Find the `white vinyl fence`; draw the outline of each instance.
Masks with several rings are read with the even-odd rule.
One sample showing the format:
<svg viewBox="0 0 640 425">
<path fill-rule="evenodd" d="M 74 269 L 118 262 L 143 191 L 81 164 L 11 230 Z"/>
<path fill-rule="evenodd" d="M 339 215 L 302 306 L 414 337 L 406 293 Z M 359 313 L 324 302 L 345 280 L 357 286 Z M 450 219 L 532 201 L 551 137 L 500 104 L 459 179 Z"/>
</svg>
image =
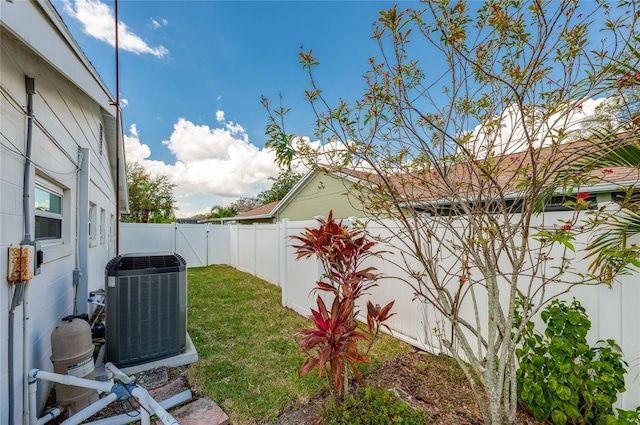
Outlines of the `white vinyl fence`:
<svg viewBox="0 0 640 425">
<path fill-rule="evenodd" d="M 282 304 L 303 315 L 308 315 L 315 306 L 315 298 L 318 294 L 330 303 L 329 295 L 324 293 L 311 294 L 316 281 L 322 276 L 323 271 L 319 262 L 311 259 L 297 259 L 289 236 L 300 234 L 306 227 L 317 227 L 316 220 L 294 222 L 285 220 L 275 224 L 233 225 L 187 224 L 121 224 L 120 237 L 120 253 L 172 251 L 184 256 L 188 267 L 198 267 L 216 264 L 228 264 L 242 271 L 250 273 L 282 288 Z M 585 308 L 592 325 L 588 338 L 591 345 L 599 340 L 614 339 L 622 349 L 628 365 L 626 380 L 627 391 L 621 395 L 618 406 L 627 409 L 634 409 L 640 405 L 640 274 L 621 277 L 612 288 L 587 286 L 575 287 L 565 299 L 577 298 Z M 400 261 L 401 256 L 396 248 L 389 246 L 382 248 L 391 252 L 371 265 L 385 276 L 366 298 L 382 306 L 395 299 L 394 314 L 387 323 L 396 337 L 435 354 L 442 351 L 434 331 L 447 332 L 442 320 L 431 307 L 415 299 L 412 288 L 395 276 L 407 276 L 393 261 Z M 370 223 L 366 230 L 373 235 L 387 235 L 384 228 Z M 562 218 L 562 213 L 545 213 L 546 219 L 555 221 Z M 579 239 L 574 242 L 578 252 L 587 241 Z M 471 309 L 461 312 L 462 316 L 470 317 Z M 482 321 L 488 312 L 480 311 Z M 364 303 L 359 309 L 364 312 Z M 584 270 L 589 264 L 585 260 Z"/>
<path fill-rule="evenodd" d="M 220 226 L 209 226 L 205 224 L 182 224 L 176 223 L 162 224 L 120 223 L 120 253 L 174 252 L 180 254 L 185 260 L 188 267 L 202 267 L 214 264 L 231 264 L 230 233 L 228 228 Z"/>
</svg>

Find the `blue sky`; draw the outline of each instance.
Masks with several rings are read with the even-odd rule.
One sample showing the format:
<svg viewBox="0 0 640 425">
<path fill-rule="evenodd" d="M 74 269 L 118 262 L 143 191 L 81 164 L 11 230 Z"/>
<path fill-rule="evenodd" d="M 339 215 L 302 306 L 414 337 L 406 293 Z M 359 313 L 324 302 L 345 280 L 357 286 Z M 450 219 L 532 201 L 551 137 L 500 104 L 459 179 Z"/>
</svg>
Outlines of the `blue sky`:
<svg viewBox="0 0 640 425">
<path fill-rule="evenodd" d="M 360 76 L 368 69 L 368 58 L 378 53 L 376 43 L 369 38 L 379 10 L 391 7 L 394 3 L 384 1 L 189 1 L 119 0 L 120 92 L 123 108 L 127 159 L 140 162 L 153 174 L 160 173 L 169 175 L 175 183 L 179 217 L 207 211 L 212 205 L 229 203 L 241 196 L 254 196 L 271 185 L 268 178 L 278 173 L 271 153 L 264 149 L 267 115 L 260 103 L 260 96 L 264 95 L 277 103 L 280 92 L 285 104 L 293 109 L 287 120 L 288 130 L 303 135 L 312 135 L 314 117 L 302 96 L 308 87 L 307 76 L 298 63 L 300 48 L 312 49 L 322 63 L 317 75 L 318 81 L 331 98 L 356 99 L 365 85 Z M 106 0 L 53 0 L 54 5 L 70 30 L 111 91 L 115 94 L 114 2 Z"/>
<path fill-rule="evenodd" d="M 280 93 L 286 106 L 292 109 L 286 120 L 287 132 L 312 138 L 315 118 L 303 94 L 309 87 L 308 76 L 298 62 L 299 51 L 312 49 L 321 63 L 313 76 L 326 97 L 334 104 L 340 97 L 350 103 L 362 96 L 365 85 L 362 75 L 369 69 L 369 57 L 380 55 L 377 44 L 370 37 L 380 10 L 392 7 L 392 1 L 237 1 L 119 0 L 120 96 L 124 117 L 126 160 L 139 162 L 153 175 L 166 174 L 176 186 L 177 217 L 186 217 L 209 211 L 213 205 L 227 205 L 242 196 L 254 196 L 271 186 L 270 178 L 278 174 L 274 153 L 264 148 L 267 113 L 259 102 L 263 95 L 277 105 Z M 115 94 L 115 37 L 114 0 L 51 0 L 70 30 L 111 91 Z M 411 57 L 420 59 L 424 70 L 435 83 L 440 81 L 446 66 L 438 62 L 428 43 L 412 44 Z M 576 19 L 603 21 L 602 12 L 595 12 L 594 2 L 582 2 Z M 598 102 L 590 101 L 580 105 L 580 120 L 591 114 Z M 398 8 L 425 6 L 415 1 L 398 2 Z M 598 44 L 602 35 L 595 31 L 592 42 Z M 509 133 L 514 129 L 508 126 L 503 132 Z"/>
</svg>

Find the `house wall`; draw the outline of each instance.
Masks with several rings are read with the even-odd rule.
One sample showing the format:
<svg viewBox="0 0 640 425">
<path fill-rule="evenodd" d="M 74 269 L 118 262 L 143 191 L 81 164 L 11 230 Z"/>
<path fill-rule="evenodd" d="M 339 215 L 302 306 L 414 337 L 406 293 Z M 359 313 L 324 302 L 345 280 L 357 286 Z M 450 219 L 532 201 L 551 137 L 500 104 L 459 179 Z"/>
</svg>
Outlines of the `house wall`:
<svg viewBox="0 0 640 425">
<path fill-rule="evenodd" d="M 279 221 L 286 218 L 292 220 L 306 220 L 311 219 L 318 215 L 326 217 L 331 209 L 335 218 L 345 218 L 362 215 L 362 211 L 359 208 L 359 202 L 352 196 L 347 196 L 346 194 L 353 183 L 345 179 L 338 178 L 332 175 L 316 173 L 312 178 L 282 209 L 278 214 L 277 220 Z"/>
<path fill-rule="evenodd" d="M 93 75 L 69 45 L 66 37 L 50 19 L 43 7 L 51 7 L 48 3 L 26 2 L 2 3 L 0 86 L 1 147 L 0 152 L 0 254 L 0 317 L 3 324 L 0 328 L 0 423 L 9 423 L 9 391 L 15 395 L 14 422 L 22 422 L 23 401 L 27 401 L 23 394 L 24 367 L 52 370 L 50 335 L 61 318 L 74 313 L 75 288 L 73 284 L 73 270 L 79 267 L 78 237 L 84 234 L 78 230 L 92 228 L 83 276 L 88 280 L 89 291 L 104 287 L 104 268 L 109 259 L 115 255 L 115 188 L 104 138 L 100 136 L 110 96 L 104 90 L 101 94 Z M 27 283 L 24 302 L 15 308 L 13 364 L 9 364 L 9 319 L 14 287 L 7 282 L 8 247 L 24 240 L 23 175 L 25 164 L 27 126 L 25 76 L 35 78 L 34 115 L 30 202 L 35 202 L 35 184 L 62 194 L 62 239 L 42 240 L 43 262 L 40 274 Z M 89 155 L 87 181 L 89 205 L 78 205 L 80 178 L 78 153 L 80 148 L 87 148 Z M 42 43 L 55 58 L 46 60 L 37 52 L 39 46 L 25 44 L 20 28 L 27 32 L 27 39 Z M 50 385 L 40 380 L 38 395 L 38 408 L 44 407 Z M 80 223 L 78 211 L 91 208 L 92 223 Z M 34 236 L 35 219 L 33 214 L 28 219 Z M 64 75 L 55 65 L 56 61 L 68 69 Z M 14 383 L 9 381 L 9 367 L 14 369 Z M 74 76 L 86 82 L 72 81 L 68 76 Z M 77 294 L 78 300 L 86 299 L 87 294 Z M 65 65 L 59 60 L 61 56 L 70 62 Z M 23 338 L 23 323 L 27 326 Z M 82 83 L 83 91 L 76 85 Z"/>
</svg>

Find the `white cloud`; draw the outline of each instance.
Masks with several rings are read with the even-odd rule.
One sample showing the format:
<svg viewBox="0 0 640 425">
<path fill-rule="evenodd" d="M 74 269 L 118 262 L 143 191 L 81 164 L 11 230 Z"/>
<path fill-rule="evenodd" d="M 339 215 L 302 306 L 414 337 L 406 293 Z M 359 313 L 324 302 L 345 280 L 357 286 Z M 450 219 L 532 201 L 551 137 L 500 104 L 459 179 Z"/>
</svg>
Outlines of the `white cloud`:
<svg viewBox="0 0 640 425">
<path fill-rule="evenodd" d="M 476 126 L 472 132 L 468 143 L 471 150 L 475 151 L 478 156 L 484 157 L 488 151 L 499 152 L 506 154 L 520 152 L 527 148 L 531 144 L 534 148 L 548 146 L 561 129 L 568 135 L 567 142 L 585 135 L 585 131 L 614 122 L 614 117 L 601 108 L 609 102 L 605 97 L 599 99 L 587 99 L 581 103 L 575 102 L 544 119 L 539 111 L 530 109 L 530 116 L 523 118 L 522 110 L 514 105 L 510 106 L 503 111 L 500 116 L 495 116 L 483 123 Z M 523 125 L 523 121 L 527 121 L 527 134 Z"/>
<path fill-rule="evenodd" d="M 154 30 L 168 25 L 168 23 L 167 19 L 164 19 L 164 18 L 159 21 L 154 19 L 151 19 L 150 27 L 154 29 Z"/>
<path fill-rule="evenodd" d="M 112 46 L 115 46 L 115 41 L 114 14 L 111 8 L 106 4 L 98 0 L 64 0 L 64 9 L 67 14 L 80 22 L 83 26 L 83 31 L 87 34 Z M 169 53 L 167 49 L 161 45 L 156 47 L 151 47 L 143 40 L 129 29 L 125 23 L 119 21 L 118 25 L 119 31 L 119 48 L 137 54 L 151 54 L 159 58 L 163 57 Z"/>
<path fill-rule="evenodd" d="M 137 162 L 142 163 L 151 155 L 151 151 L 148 145 L 144 144 L 140 142 L 136 124 L 132 124 L 129 129 L 129 135 L 124 134 L 125 157 L 128 162 Z"/>
<path fill-rule="evenodd" d="M 217 111 L 216 112 L 216 120 L 219 122 L 224 122 L 225 120 L 225 116 L 224 112 L 225 111 L 219 110 Z"/>
<path fill-rule="evenodd" d="M 270 177 L 277 176 L 279 170 L 274 161 L 276 156 L 269 149 L 261 149 L 250 143 L 245 130 L 241 125 L 230 122 L 222 128 L 211 128 L 206 125 L 197 125 L 181 117 L 174 125 L 174 129 L 168 141 L 162 141 L 175 156 L 177 160 L 174 166 L 161 161 L 149 160 L 151 152 L 148 146 L 142 142 L 136 126 L 132 125 L 129 130 L 129 135 L 125 136 L 126 161 L 136 161 L 143 165 L 152 175 L 167 175 L 176 186 L 175 191 L 179 217 L 185 217 L 209 210 L 211 206 L 236 199 L 243 196 L 254 196 L 271 185 Z"/>
<path fill-rule="evenodd" d="M 119 100 L 120 106 L 122 108 L 124 108 L 128 106 L 128 100 L 124 98 L 123 98 Z"/>
</svg>

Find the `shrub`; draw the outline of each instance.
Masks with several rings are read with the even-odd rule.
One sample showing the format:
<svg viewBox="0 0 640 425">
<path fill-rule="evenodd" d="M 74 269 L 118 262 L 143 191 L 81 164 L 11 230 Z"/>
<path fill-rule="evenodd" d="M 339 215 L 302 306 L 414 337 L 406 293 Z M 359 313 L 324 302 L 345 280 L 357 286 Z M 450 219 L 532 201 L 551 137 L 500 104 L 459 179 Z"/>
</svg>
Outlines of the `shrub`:
<svg viewBox="0 0 640 425">
<path fill-rule="evenodd" d="M 299 343 L 300 350 L 307 356 L 300 372 L 302 377 L 317 367 L 319 374 L 327 374 L 330 389 L 338 397 L 343 397 L 348 391 L 348 371 L 351 370 L 358 381 L 360 377 L 357 364 L 369 361 L 366 355 L 377 336 L 381 327 L 390 328 L 384 323 L 390 316 L 393 300 L 384 307 L 367 302 L 367 328 L 362 333 L 357 321 L 356 300 L 376 285 L 378 277 L 373 267 L 362 267 L 365 260 L 380 253 L 372 250 L 376 242 L 368 240 L 363 230 L 356 228 L 349 228 L 341 222 L 334 221 L 331 210 L 326 221 L 318 218 L 319 228 L 306 228 L 302 235 L 291 237 L 300 244 L 292 246 L 297 250 L 297 259 L 315 257 L 320 260 L 325 271 L 324 279 L 317 282 L 314 291 L 324 291 L 332 293 L 334 298 L 329 311 L 319 295 L 317 299 L 317 309 L 311 309 L 311 319 L 316 328 L 302 329 L 297 330 L 302 337 Z M 360 352 L 356 343 L 359 340 L 369 340 L 368 350 L 364 354 Z"/>
<path fill-rule="evenodd" d="M 365 387 L 346 399 L 340 404 L 336 403 L 330 404 L 323 413 L 323 418 L 328 425 L 384 425 L 389 424 L 422 425 L 427 423 L 428 416 L 426 412 L 414 409 L 392 392 L 382 388 L 372 387 Z"/>
<path fill-rule="evenodd" d="M 520 341 L 523 346 L 515 351 L 519 361 L 519 368 L 517 372 L 518 393 L 521 401 L 539 420 L 549 420 L 555 424 L 598 424 L 616 422 L 612 406 L 617 399 L 617 393 L 625 391 L 624 378 L 626 366 L 620 349 L 613 340 L 598 341 L 594 347 L 589 346 L 586 339 L 591 323 L 580 303 L 576 299 L 569 306 L 563 301 L 553 300 L 540 315 L 547 327 L 543 335 L 534 331 L 534 323 L 528 323 Z M 618 412 L 623 416 L 628 413 L 631 420 L 632 412 Z"/>
</svg>

